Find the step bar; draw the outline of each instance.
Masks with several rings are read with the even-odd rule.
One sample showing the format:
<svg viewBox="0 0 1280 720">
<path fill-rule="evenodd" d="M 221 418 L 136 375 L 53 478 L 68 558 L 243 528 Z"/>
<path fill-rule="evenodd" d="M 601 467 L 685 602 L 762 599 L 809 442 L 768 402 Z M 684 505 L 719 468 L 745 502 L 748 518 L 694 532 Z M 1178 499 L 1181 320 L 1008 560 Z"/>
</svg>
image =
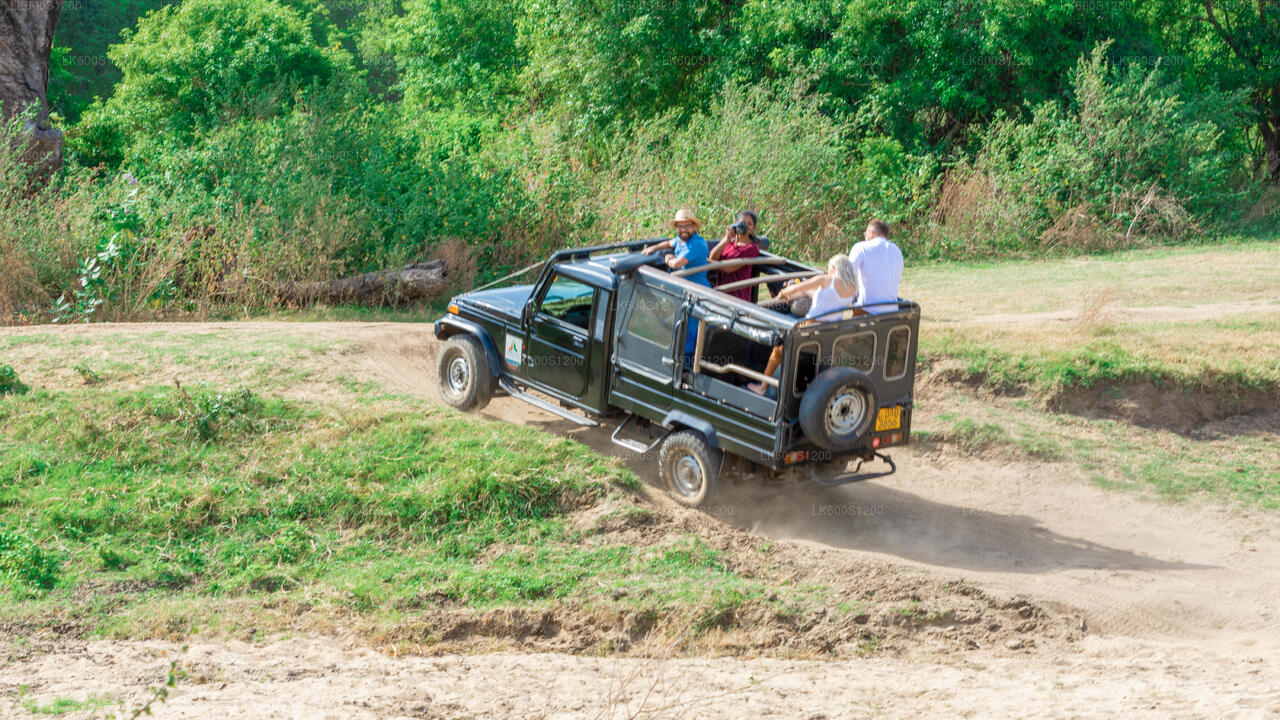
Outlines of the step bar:
<svg viewBox="0 0 1280 720">
<path fill-rule="evenodd" d="M 561 407 L 531 394 L 506 375 L 499 377 L 498 382 L 500 387 L 512 397 L 521 400 L 541 409 L 584 427 L 599 427 L 599 422 Z"/>
<path fill-rule="evenodd" d="M 628 413 L 626 417 L 613 432 L 610 439 L 615 444 L 639 455 L 644 455 L 650 452 L 661 443 L 665 436 L 659 438 L 647 446 L 636 440 L 618 437 L 624 427 L 636 417 L 633 413 Z"/>
</svg>

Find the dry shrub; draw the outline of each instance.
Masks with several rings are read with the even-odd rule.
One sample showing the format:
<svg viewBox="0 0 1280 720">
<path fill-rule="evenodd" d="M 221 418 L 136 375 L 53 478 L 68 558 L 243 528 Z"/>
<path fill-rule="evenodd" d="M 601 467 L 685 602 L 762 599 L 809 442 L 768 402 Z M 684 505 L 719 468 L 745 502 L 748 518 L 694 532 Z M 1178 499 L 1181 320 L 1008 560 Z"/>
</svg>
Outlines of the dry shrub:
<svg viewBox="0 0 1280 720">
<path fill-rule="evenodd" d="M 174 253 L 184 295 L 202 306 L 224 303 L 242 304 L 248 307 L 274 307 L 278 304 L 274 286 L 278 283 L 313 281 L 344 277 L 349 269 L 343 252 L 364 237 L 368 223 L 363 214 L 329 198 L 322 198 L 302 213 L 289 217 L 278 217 L 270 207 L 260 204 L 249 207 L 238 206 L 214 224 L 190 227 L 180 233 L 181 251 Z"/>
<path fill-rule="evenodd" d="M 431 254 L 432 257 L 444 260 L 450 282 L 450 291 L 460 291 L 470 289 L 474 284 L 477 270 L 476 255 L 474 248 L 466 243 L 464 239 L 456 237 L 450 237 L 442 240 L 437 244 Z"/>
<path fill-rule="evenodd" d="M 996 202 L 996 190 L 988 174 L 964 168 L 950 171 L 945 175 L 937 201 L 932 211 L 932 221 L 952 231 L 969 234 L 976 232 Z"/>
<path fill-rule="evenodd" d="M 57 294 L 55 288 L 70 288 L 78 261 L 91 251 L 100 233 L 95 216 L 95 193 L 89 173 L 73 169 L 59 173 L 42 183 L 31 183 L 32 169 L 23 165 L 19 150 L 6 136 L 13 128 L 0 122 L 0 323 L 43 321 Z"/>
<path fill-rule="evenodd" d="M 610 164 L 599 172 L 580 216 L 599 219 L 600 241 L 655 237 L 669 234 L 668 220 L 679 207 L 695 211 L 705 224 L 702 234 L 710 240 L 718 239 L 738 211 L 747 207 L 761 212 L 761 231 L 779 242 L 771 250 L 799 257 L 822 258 L 835 251 L 844 252 L 861 237 L 862 226 L 870 216 L 859 184 L 865 181 L 843 137 L 844 126 L 822 114 L 813 98 L 782 98 L 767 91 L 728 86 L 709 111 L 679 123 L 667 116 L 643 125 L 615 149 Z"/>
<path fill-rule="evenodd" d="M 1112 232 L 1094 217 L 1087 204 L 1080 204 L 1064 212 L 1040 235 L 1039 241 L 1041 248 L 1063 251 L 1086 252 L 1115 249 L 1123 237 Z"/>
<path fill-rule="evenodd" d="M 989 255 L 1011 240 L 1017 241 L 1024 236 L 1028 227 L 1034 226 L 1033 210 L 1027 203 L 1018 201 L 1019 192 L 1001 186 L 990 172 L 965 165 L 954 168 L 944 175 L 930 218 L 932 223 L 944 236 L 963 239 L 964 247 L 954 254 L 961 256 Z"/>
<path fill-rule="evenodd" d="M 1081 298 L 1080 308 L 1075 319 L 1075 327 L 1078 332 L 1084 335 L 1094 336 L 1108 334 L 1115 319 L 1115 305 L 1119 298 L 1118 292 L 1112 288 L 1105 288 Z"/>
<path fill-rule="evenodd" d="M 1144 193 L 1131 190 L 1116 194 L 1109 204 L 1108 212 L 1113 218 L 1129 212 L 1133 218 L 1127 225 L 1124 236 L 1126 245 L 1134 237 L 1151 234 L 1160 234 L 1170 237 L 1182 237 L 1198 229 L 1191 215 L 1186 209 L 1183 203 L 1163 192 L 1157 183 L 1153 183 Z"/>
<path fill-rule="evenodd" d="M 8 322 L 24 308 L 34 303 L 47 307 L 52 301 L 40 286 L 26 251 L 9 238 L 0 238 L 0 322 Z"/>
</svg>

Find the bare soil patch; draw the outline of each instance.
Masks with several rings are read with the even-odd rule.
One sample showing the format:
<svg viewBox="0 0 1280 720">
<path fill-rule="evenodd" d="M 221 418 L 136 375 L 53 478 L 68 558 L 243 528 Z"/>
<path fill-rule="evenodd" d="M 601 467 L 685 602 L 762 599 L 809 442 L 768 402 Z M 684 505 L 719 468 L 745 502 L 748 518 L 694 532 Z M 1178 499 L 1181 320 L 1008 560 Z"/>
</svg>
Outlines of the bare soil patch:
<svg viewBox="0 0 1280 720">
<path fill-rule="evenodd" d="M 972 717 L 995 718 L 1267 718 L 1280 709 L 1280 659 L 1257 652 L 1222 654 L 1190 647 L 1173 654 L 1166 646 L 1123 639 L 1091 638 L 1070 652 L 1011 657 L 974 652 L 953 660 L 881 657 L 828 660 L 673 658 L 655 646 L 647 657 L 595 657 L 540 653 L 395 657 L 345 639 L 325 637 L 261 644 L 196 642 L 185 655 L 168 643 L 73 642 L 0 669 L 0 717 L 30 717 L 15 700 L 18 686 L 25 684 L 27 700 L 48 704 L 56 698 L 108 697 L 131 704 L 144 700 L 175 656 L 185 672 L 166 704 L 155 706 L 155 716 L 214 720 L 285 718 L 591 719 L 616 718 L 871 718 Z M 77 720 L 91 716 L 86 711 L 61 716 Z"/>
</svg>

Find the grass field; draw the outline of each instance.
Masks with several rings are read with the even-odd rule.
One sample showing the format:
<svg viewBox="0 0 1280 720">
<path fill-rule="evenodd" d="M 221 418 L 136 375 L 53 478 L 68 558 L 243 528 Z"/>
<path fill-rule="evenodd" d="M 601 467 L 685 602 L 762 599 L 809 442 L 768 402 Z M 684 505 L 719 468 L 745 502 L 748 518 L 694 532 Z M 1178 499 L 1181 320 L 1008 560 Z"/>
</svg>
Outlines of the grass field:
<svg viewBox="0 0 1280 720">
<path fill-rule="evenodd" d="M 1273 239 L 1234 242 L 1220 245 L 1143 249 L 1080 257 L 994 263 L 948 263 L 906 268 L 901 294 L 927 306 L 934 319 L 951 320 L 1001 313 L 1031 313 L 1080 308 L 1102 298 L 1126 307 L 1198 305 L 1244 300 L 1265 300 L 1280 302 L 1280 243 Z"/>
<path fill-rule="evenodd" d="M 1276 417 L 1280 396 L 1280 244 L 1270 241 L 1203 247 L 1140 250 L 1074 259 L 973 265 L 940 265 L 908 270 L 902 294 L 923 304 L 921 352 L 925 367 L 950 366 L 960 370 L 961 385 L 949 388 L 928 418 L 924 434 L 968 451 L 1010 453 L 1035 459 L 1078 463 L 1099 485 L 1157 493 L 1171 499 L 1215 497 L 1271 509 L 1280 508 L 1280 429 Z M 1238 410 L 1254 414 L 1220 423 Z"/>
<path fill-rule="evenodd" d="M 902 294 L 920 302 L 924 309 L 921 350 L 926 359 L 952 359 L 993 388 L 1025 388 L 1044 395 L 1073 387 L 1115 386 L 1134 380 L 1217 391 L 1225 401 L 1244 392 L 1275 393 L 1280 389 L 1280 245 L 1268 241 L 1204 248 L 1143 250 L 1076 259 L 984 265 L 931 266 L 908 271 Z"/>
<path fill-rule="evenodd" d="M 16 635 L 57 625 L 83 635 L 174 638 L 202 632 L 252 638 L 279 632 L 349 630 L 393 647 L 418 648 L 463 632 L 491 613 L 549 613 L 607 627 L 678 618 L 691 634 L 712 636 L 750 616 L 807 627 L 833 607 L 839 617 L 883 613 L 892 624 L 916 591 L 872 597 L 804 578 L 806 571 L 775 562 L 764 542 L 730 551 L 701 532 L 655 519 L 630 470 L 570 439 L 453 413 L 361 374 L 343 359 L 362 352 L 343 325 L 312 325 L 295 334 L 249 323 L 232 326 L 124 326 L 101 333 L 35 327 L 0 336 L 0 364 L 13 364 L 29 393 L 0 395 L 0 590 L 0 622 Z M 934 387 L 919 401 L 916 427 L 919 444 L 1031 463 L 1071 463 L 1098 485 L 1181 500 L 1203 498 L 1268 510 L 1280 509 L 1280 432 L 1275 412 L 1175 431 L 1047 408 L 1044 398 L 1073 388 L 1122 387 L 1127 378 L 1185 385 L 1216 376 L 1224 388 L 1272 389 L 1280 378 L 1277 315 L 1271 311 L 1138 321 L 1125 318 L 1124 308 L 1173 305 L 1160 295 L 1184 277 L 1227 288 L 1217 302 L 1270 303 L 1280 280 L 1275 246 L 1256 243 L 1215 249 L 1141 251 L 1058 263 L 926 267 L 910 271 L 904 294 L 925 306 L 921 351 L 928 365 L 961 364 L 983 382 Z M 1117 283 L 1112 305 L 1082 318 L 1069 305 L 1091 283 Z M 392 314 L 322 309 L 312 319 L 390 320 Z M 1066 319 L 1025 321 L 1016 316 L 1064 309 Z M 540 621 L 521 615 L 512 632 L 537 633 Z M 592 646 L 606 652 L 617 637 L 596 634 Z M 1080 263 L 1098 271 L 1081 277 L 1061 271 Z M 1002 322 L 975 320 L 964 313 L 1009 316 Z M 420 308 L 405 319 L 427 319 Z"/>
<path fill-rule="evenodd" d="M 737 574 L 722 555 L 693 534 L 676 532 L 650 547 L 607 541 L 571 521 L 578 511 L 602 507 L 600 522 L 635 522 L 637 480 L 627 469 L 575 442 L 533 430 L 478 420 L 429 405 L 384 402 L 355 408 L 267 397 L 239 388 L 194 385 L 118 390 L 95 387 L 55 391 L 38 390 L 0 400 L 0 576 L 16 599 L 0 613 L 9 622 L 54 615 L 93 634 L 163 637 L 203 630 L 253 636 L 295 628 L 300 614 L 335 628 L 347 617 L 374 635 L 427 603 L 476 609 L 573 605 L 585 612 L 683 614 L 697 627 L 747 602 L 774 595 L 780 608 L 804 599 L 819 588 L 773 593 L 763 582 Z M 439 640 L 427 632 L 405 642 Z"/>
</svg>

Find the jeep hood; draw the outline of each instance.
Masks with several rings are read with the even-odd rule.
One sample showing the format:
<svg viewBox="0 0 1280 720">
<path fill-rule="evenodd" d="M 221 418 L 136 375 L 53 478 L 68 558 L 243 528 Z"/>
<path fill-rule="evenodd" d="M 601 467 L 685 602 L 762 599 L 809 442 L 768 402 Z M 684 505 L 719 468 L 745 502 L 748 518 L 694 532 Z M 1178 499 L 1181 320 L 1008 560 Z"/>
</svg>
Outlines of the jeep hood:
<svg viewBox="0 0 1280 720">
<path fill-rule="evenodd" d="M 500 315 L 518 319 L 532 292 L 533 284 L 524 284 L 502 288 L 495 288 L 467 293 L 459 297 L 459 301 L 486 309 L 490 312 Z"/>
</svg>

